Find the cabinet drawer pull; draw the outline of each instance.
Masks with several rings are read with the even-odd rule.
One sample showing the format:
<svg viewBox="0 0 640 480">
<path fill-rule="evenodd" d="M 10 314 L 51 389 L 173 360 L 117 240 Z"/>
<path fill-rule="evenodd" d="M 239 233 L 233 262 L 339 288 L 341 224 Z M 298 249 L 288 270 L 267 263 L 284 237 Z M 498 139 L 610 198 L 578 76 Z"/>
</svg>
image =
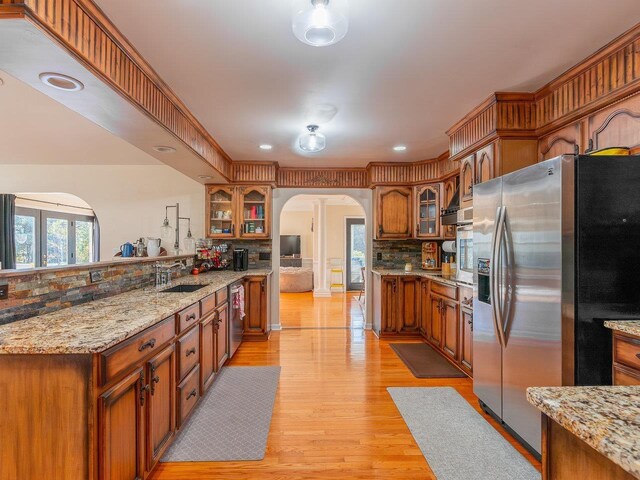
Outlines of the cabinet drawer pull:
<svg viewBox="0 0 640 480">
<path fill-rule="evenodd" d="M 141 352 L 146 349 L 148 348 L 152 348 L 154 347 L 156 343 L 156 339 L 154 338 L 151 339 L 143 344 L 139 347 L 139 351 Z"/>
<path fill-rule="evenodd" d="M 196 396 L 197 394 L 196 388 L 195 388 L 187 395 L 186 400 L 188 400 L 192 397 Z"/>
<path fill-rule="evenodd" d="M 189 356 L 196 353 L 196 349 L 197 348 L 193 347 L 186 351 L 186 357 L 190 357 Z"/>
<path fill-rule="evenodd" d="M 195 320 L 196 316 L 196 315 L 197 314 L 193 313 L 189 315 L 188 315 L 185 320 L 188 321 L 190 321 Z"/>
<path fill-rule="evenodd" d="M 640 358 L 640 353 L 637 353 L 636 356 L 639 360 Z"/>
</svg>

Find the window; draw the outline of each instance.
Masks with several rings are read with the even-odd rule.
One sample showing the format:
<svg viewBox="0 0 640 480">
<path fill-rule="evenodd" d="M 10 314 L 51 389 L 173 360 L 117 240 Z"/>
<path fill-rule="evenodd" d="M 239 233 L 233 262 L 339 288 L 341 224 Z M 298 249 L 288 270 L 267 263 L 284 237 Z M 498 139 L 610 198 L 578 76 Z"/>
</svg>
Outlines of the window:
<svg viewBox="0 0 640 480">
<path fill-rule="evenodd" d="M 93 262 L 98 260 L 95 245 L 95 217 L 17 207 L 15 219 L 16 257 L 16 268 L 21 269 L 47 266 L 52 267 Z"/>
</svg>

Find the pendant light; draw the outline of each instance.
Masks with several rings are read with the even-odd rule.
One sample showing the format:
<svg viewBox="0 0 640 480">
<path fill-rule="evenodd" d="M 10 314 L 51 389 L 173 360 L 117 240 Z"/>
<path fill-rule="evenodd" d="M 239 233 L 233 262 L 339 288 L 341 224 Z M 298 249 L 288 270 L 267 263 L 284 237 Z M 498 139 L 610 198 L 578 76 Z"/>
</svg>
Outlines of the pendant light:
<svg viewBox="0 0 640 480">
<path fill-rule="evenodd" d="M 313 153 L 319 152 L 325 149 L 326 145 L 326 139 L 324 135 L 316 131 L 320 128 L 316 125 L 308 125 L 307 127 L 308 133 L 302 135 L 299 140 L 299 145 L 300 149 L 306 152 Z"/>
<path fill-rule="evenodd" d="M 349 29 L 347 0 L 294 0 L 292 26 L 294 35 L 301 41 L 309 45 L 319 47 L 332 45 L 343 39 Z"/>
</svg>

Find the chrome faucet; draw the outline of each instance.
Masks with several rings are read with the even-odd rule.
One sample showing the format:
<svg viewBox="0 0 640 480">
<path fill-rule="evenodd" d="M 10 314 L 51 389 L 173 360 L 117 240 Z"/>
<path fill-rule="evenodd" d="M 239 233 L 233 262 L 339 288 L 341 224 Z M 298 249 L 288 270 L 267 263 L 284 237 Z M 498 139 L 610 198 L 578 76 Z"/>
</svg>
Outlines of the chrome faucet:
<svg viewBox="0 0 640 480">
<path fill-rule="evenodd" d="M 155 262 L 155 280 L 156 288 L 161 288 L 169 286 L 172 284 L 171 279 L 172 281 L 171 273 L 174 268 L 179 268 L 182 270 L 186 270 L 186 261 L 179 261 L 167 266 L 163 265 L 159 262 Z"/>
</svg>

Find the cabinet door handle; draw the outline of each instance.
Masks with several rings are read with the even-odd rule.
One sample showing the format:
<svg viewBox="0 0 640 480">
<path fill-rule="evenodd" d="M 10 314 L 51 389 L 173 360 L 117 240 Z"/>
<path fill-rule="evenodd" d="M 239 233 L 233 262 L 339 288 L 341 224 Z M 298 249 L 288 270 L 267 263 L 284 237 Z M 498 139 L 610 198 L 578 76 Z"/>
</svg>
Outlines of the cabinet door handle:
<svg viewBox="0 0 640 480">
<path fill-rule="evenodd" d="M 419 222 L 417 222 L 416 225 L 416 234 L 419 235 L 420 233 Z"/>
<path fill-rule="evenodd" d="M 231 227 L 231 232 L 232 236 L 235 236 L 235 224 L 232 224 Z"/>
<path fill-rule="evenodd" d="M 261 291 L 264 292 L 265 290 L 265 281 L 263 281 L 265 280 L 261 281 Z"/>
<path fill-rule="evenodd" d="M 196 349 L 197 348 L 193 347 L 186 351 L 186 357 L 192 356 L 191 355 L 196 353 Z"/>
<path fill-rule="evenodd" d="M 640 353 L 636 354 L 636 356 L 639 360 L 640 358 Z"/>
<path fill-rule="evenodd" d="M 379 236 L 382 236 L 383 232 L 383 230 L 382 225 L 379 225 L 378 232 Z"/>
<path fill-rule="evenodd" d="M 197 394 L 196 388 L 195 388 L 187 395 L 186 400 L 188 400 L 192 397 L 196 396 Z"/>
<path fill-rule="evenodd" d="M 139 351 L 141 352 L 146 349 L 148 348 L 152 348 L 154 347 L 156 343 L 156 339 L 154 338 L 153 338 L 148 341 L 144 343 L 139 347 Z"/>
</svg>

